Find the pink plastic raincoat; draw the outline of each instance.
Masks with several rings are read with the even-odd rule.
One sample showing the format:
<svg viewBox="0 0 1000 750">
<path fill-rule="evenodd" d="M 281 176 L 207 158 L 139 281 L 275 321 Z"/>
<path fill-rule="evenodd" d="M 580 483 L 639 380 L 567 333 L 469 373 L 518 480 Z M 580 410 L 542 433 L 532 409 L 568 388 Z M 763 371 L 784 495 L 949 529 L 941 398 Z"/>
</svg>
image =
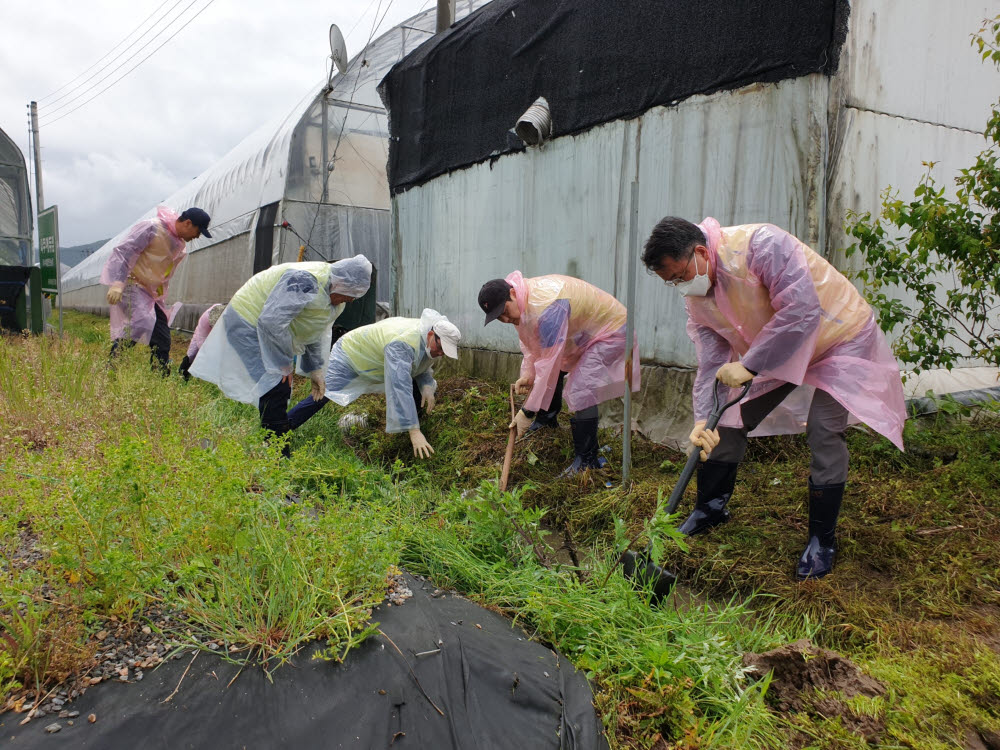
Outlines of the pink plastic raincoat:
<svg viewBox="0 0 1000 750">
<path fill-rule="evenodd" d="M 523 406 L 527 411 L 549 408 L 561 371 L 569 373 L 564 384 L 563 396 L 570 411 L 578 411 L 625 394 L 625 341 L 626 308 L 610 294 L 579 279 L 558 275 L 549 275 L 525 279 L 519 271 L 514 271 L 505 278 L 514 288 L 521 316 L 517 329 L 522 356 L 521 377 L 534 376 L 534 385 Z M 632 391 L 638 391 L 640 386 L 639 347 L 633 346 Z"/>
<path fill-rule="evenodd" d="M 853 285 L 828 262 L 795 237 L 774 225 L 758 224 L 722 228 L 716 220 L 708 217 L 699 225 L 707 239 L 710 263 L 717 277 L 707 297 L 687 297 L 688 332 L 697 349 L 698 369 L 693 395 L 695 420 L 706 419 L 711 409 L 715 373 L 722 364 L 738 360 L 757 375 L 746 400 L 759 396 L 786 382 L 799 385 L 752 435 L 789 434 L 803 431 L 814 388 L 826 391 L 850 412 L 854 421 L 862 421 L 903 449 L 902 432 L 906 414 L 899 368 L 870 308 Z M 740 427 L 739 409 L 728 409 L 720 424 Z"/>
<path fill-rule="evenodd" d="M 160 306 L 170 324 L 182 303 L 177 303 L 168 310 L 164 303 L 170 278 L 186 255 L 185 244 L 175 233 L 175 223 L 179 215 L 167 207 L 158 207 L 157 218 L 138 222 L 119 245 L 114 248 L 103 269 L 99 282 L 109 286 L 119 286 L 123 291 L 121 300 L 110 308 L 111 339 L 127 338 L 148 345 L 155 323 L 155 307 Z"/>
<path fill-rule="evenodd" d="M 190 360 L 194 360 L 203 343 L 211 331 L 213 326 L 210 320 L 210 317 L 213 310 L 225 307 L 221 303 L 216 303 L 211 306 L 200 316 L 187 351 L 186 353 Z"/>
</svg>

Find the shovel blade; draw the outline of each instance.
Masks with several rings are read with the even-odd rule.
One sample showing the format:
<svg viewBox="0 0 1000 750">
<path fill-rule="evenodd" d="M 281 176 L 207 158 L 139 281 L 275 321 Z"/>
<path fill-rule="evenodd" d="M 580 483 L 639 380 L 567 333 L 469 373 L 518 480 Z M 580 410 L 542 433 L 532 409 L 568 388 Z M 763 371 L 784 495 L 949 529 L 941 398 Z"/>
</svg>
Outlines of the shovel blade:
<svg viewBox="0 0 1000 750">
<path fill-rule="evenodd" d="M 676 575 L 651 562 L 645 554 L 632 551 L 625 551 L 619 561 L 623 569 L 623 575 L 637 587 L 650 587 L 652 595 L 652 603 L 657 604 L 670 593 L 676 581 Z"/>
</svg>

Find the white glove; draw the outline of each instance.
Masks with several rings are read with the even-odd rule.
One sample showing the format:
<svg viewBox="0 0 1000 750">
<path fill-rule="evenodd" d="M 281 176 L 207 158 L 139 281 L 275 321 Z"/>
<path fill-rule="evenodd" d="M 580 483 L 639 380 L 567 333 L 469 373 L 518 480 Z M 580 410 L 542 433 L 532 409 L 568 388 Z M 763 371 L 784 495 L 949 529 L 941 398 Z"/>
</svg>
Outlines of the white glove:
<svg viewBox="0 0 1000 750">
<path fill-rule="evenodd" d="M 532 419 L 525 414 L 523 410 L 519 410 L 516 414 L 513 420 L 508 427 L 509 429 L 516 428 L 516 438 L 519 439 L 524 435 L 527 429 L 532 423 Z"/>
<path fill-rule="evenodd" d="M 436 403 L 435 394 L 435 387 L 431 385 L 425 385 L 420 388 L 421 400 L 420 406 L 425 409 L 425 413 L 430 413 L 433 409 Z"/>
<path fill-rule="evenodd" d="M 106 294 L 106 299 L 109 305 L 113 306 L 118 304 L 122 298 L 124 286 L 121 282 L 116 282 L 111 285 Z"/>
<path fill-rule="evenodd" d="M 520 377 L 514 384 L 516 394 L 521 395 L 528 394 L 532 389 L 534 381 L 534 377 Z"/>
<path fill-rule="evenodd" d="M 311 382 L 311 394 L 313 401 L 318 402 L 324 397 L 326 386 L 324 376 L 324 371 L 320 368 L 309 373 L 309 377 Z"/>
<path fill-rule="evenodd" d="M 720 443 L 720 436 L 718 430 L 705 430 L 706 420 L 700 420 L 694 424 L 694 427 L 689 437 L 690 442 L 697 448 L 701 448 L 700 461 L 706 461 L 710 453 Z"/>
<path fill-rule="evenodd" d="M 754 378 L 754 374 L 747 369 L 739 362 L 731 362 L 720 367 L 715 378 L 725 385 L 731 387 L 739 387 Z"/>
<path fill-rule="evenodd" d="M 409 430 L 409 434 L 413 448 L 415 457 L 424 458 L 428 458 L 434 453 L 434 449 L 430 445 L 419 428 L 414 428 Z"/>
</svg>

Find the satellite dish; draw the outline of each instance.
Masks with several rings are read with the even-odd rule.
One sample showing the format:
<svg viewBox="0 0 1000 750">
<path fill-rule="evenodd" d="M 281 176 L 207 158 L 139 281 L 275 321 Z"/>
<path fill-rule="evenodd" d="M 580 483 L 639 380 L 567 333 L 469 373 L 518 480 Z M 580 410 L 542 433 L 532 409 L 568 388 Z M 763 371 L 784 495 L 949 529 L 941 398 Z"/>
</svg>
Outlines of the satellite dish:
<svg viewBox="0 0 1000 750">
<path fill-rule="evenodd" d="M 339 28 L 336 24 L 331 24 L 329 31 L 329 37 L 331 54 L 331 58 L 340 73 L 345 73 L 347 69 L 348 58 L 346 46 L 344 38 Z"/>
</svg>

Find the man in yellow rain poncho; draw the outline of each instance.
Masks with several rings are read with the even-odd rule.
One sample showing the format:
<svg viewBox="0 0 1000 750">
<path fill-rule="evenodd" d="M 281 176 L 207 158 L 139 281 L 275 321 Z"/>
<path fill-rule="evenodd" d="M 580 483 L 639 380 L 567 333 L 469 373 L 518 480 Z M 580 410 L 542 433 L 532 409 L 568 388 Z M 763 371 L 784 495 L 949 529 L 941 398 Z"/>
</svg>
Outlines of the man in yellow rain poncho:
<svg viewBox="0 0 1000 750">
<path fill-rule="evenodd" d="M 309 375 L 317 399 L 323 394 L 323 353 L 321 343 L 347 302 L 363 296 L 371 284 L 372 265 L 363 255 L 334 262 L 306 262 L 281 264 L 256 274 L 237 291 L 202 346 L 190 370 L 191 375 L 216 384 L 229 397 L 240 402 L 258 405 L 262 426 L 278 436 L 290 430 L 287 412 L 295 358 L 299 357 L 299 367 Z"/>
<path fill-rule="evenodd" d="M 598 453 L 598 403 L 624 396 L 626 384 L 626 308 L 610 294 L 580 279 L 558 275 L 524 278 L 520 271 L 514 271 L 504 279 L 493 279 L 482 286 L 478 298 L 479 306 L 486 314 L 485 324 L 498 320 L 516 326 L 523 357 L 516 391 L 529 394 L 511 426 L 516 427 L 518 437 L 541 427 L 555 427 L 563 399 L 574 415 L 570 420 L 576 458 L 562 475 L 571 476 L 588 469 L 602 467 L 606 462 Z M 640 386 L 639 354 L 635 345 L 631 370 L 631 389 L 636 392 Z"/>
<path fill-rule="evenodd" d="M 433 359 L 444 355 L 457 359 L 457 346 L 461 336 L 457 327 L 436 311 L 426 308 L 419 319 L 394 317 L 347 332 L 333 345 L 325 377 L 325 392 L 320 399 L 313 393 L 290 410 L 288 416 L 292 429 L 298 428 L 330 400 L 344 407 L 366 393 L 384 393 L 386 398 L 386 433 L 408 432 L 415 456 L 428 458 L 434 451 L 420 430 L 418 407 L 431 412 L 435 403 L 436 384 L 432 371 Z"/>
</svg>

